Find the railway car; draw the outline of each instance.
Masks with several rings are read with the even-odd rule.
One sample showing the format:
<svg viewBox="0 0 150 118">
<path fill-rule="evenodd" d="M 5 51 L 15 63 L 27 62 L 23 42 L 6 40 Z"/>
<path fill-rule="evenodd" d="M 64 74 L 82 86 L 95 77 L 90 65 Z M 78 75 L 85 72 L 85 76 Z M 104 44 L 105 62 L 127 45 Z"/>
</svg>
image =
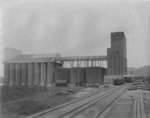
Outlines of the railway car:
<svg viewBox="0 0 150 118">
<path fill-rule="evenodd" d="M 55 74 L 54 79 L 55 77 L 54 81 L 56 86 L 68 86 L 69 81 L 70 73 L 68 69 L 57 69 L 55 72 Z"/>
<path fill-rule="evenodd" d="M 59 79 L 61 80 L 55 80 L 55 85 L 58 86 L 67 86 L 68 85 L 68 81 L 67 80 L 63 80 Z"/>
<path fill-rule="evenodd" d="M 132 83 L 133 81 L 131 77 L 124 77 L 124 81 L 127 83 Z"/>
<path fill-rule="evenodd" d="M 116 85 L 121 85 L 125 83 L 125 80 L 123 79 L 114 79 L 113 84 Z"/>
</svg>

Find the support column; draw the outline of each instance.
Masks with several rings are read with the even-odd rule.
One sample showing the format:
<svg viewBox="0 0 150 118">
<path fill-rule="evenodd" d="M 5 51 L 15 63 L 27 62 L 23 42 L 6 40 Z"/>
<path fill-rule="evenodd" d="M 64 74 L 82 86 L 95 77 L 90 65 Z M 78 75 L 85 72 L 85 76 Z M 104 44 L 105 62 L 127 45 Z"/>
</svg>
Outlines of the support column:
<svg viewBox="0 0 150 118">
<path fill-rule="evenodd" d="M 93 66 L 94 68 L 96 64 L 95 61 L 96 60 L 93 60 Z"/>
<path fill-rule="evenodd" d="M 29 64 L 25 63 L 25 86 L 28 86 L 28 65 Z"/>
<path fill-rule="evenodd" d="M 83 62 L 83 60 L 80 60 L 80 67 L 84 67 Z"/>
<path fill-rule="evenodd" d="M 41 81 L 40 82 L 40 86 L 44 86 L 46 78 L 46 63 L 44 62 L 41 63 L 41 69 L 40 67 L 41 71 L 40 69 L 41 75 L 40 73 L 41 77 L 40 76 L 41 80 L 40 78 Z"/>
<path fill-rule="evenodd" d="M 20 63 L 16 63 L 15 66 L 15 80 L 16 80 L 15 84 L 16 86 L 20 86 L 20 81 L 21 75 L 20 71 L 21 67 L 20 68 Z"/>
<path fill-rule="evenodd" d="M 24 65 L 25 64 L 21 63 L 21 79 L 20 84 L 21 86 L 24 85 Z"/>
<path fill-rule="evenodd" d="M 89 60 L 87 60 L 87 67 L 89 67 Z"/>
<path fill-rule="evenodd" d="M 94 58 L 94 67 L 96 67 L 96 60 Z"/>
<path fill-rule="evenodd" d="M 94 67 L 94 62 L 95 61 L 91 60 L 91 67 Z"/>
<path fill-rule="evenodd" d="M 34 63 L 34 85 L 38 86 L 39 85 L 40 73 L 40 68 L 39 63 Z"/>
<path fill-rule="evenodd" d="M 21 85 L 23 86 L 27 85 L 27 64 L 26 63 L 22 63 L 21 66 Z"/>
<path fill-rule="evenodd" d="M 14 64 L 12 62 L 10 65 L 10 80 L 9 85 L 12 86 L 14 85 L 15 75 L 15 71 Z"/>
<path fill-rule="evenodd" d="M 8 63 L 5 63 L 4 66 L 4 79 L 3 84 L 7 86 L 9 85 L 10 75 L 10 67 Z"/>
<path fill-rule="evenodd" d="M 103 65 L 101 60 L 99 60 L 100 66 L 102 66 Z"/>
<path fill-rule="evenodd" d="M 41 86 L 41 64 L 43 62 L 40 62 L 39 64 L 38 62 L 39 70 L 39 75 L 38 86 Z"/>
<path fill-rule="evenodd" d="M 96 61 L 96 65 L 98 68 L 99 64 L 99 61 L 97 59 Z"/>
<path fill-rule="evenodd" d="M 28 72 L 28 86 L 30 86 L 34 85 L 33 81 L 34 83 L 34 68 L 33 63 L 28 63 L 28 70 L 27 68 Z"/>
<path fill-rule="evenodd" d="M 21 65 L 23 64 L 19 63 L 18 64 L 18 72 L 20 76 L 18 81 L 19 85 L 20 86 L 21 86 L 22 76 L 22 72 Z"/>
<path fill-rule="evenodd" d="M 77 62 L 77 67 L 80 67 L 80 63 L 78 59 Z"/>
<path fill-rule="evenodd" d="M 74 65 L 74 63 L 73 59 L 70 63 L 70 64 L 71 69 Z"/>
<path fill-rule="evenodd" d="M 47 67 L 47 86 L 51 86 L 53 84 L 54 80 L 54 69 L 55 71 L 54 63 L 50 62 L 48 62 Z"/>
<path fill-rule="evenodd" d="M 86 61 L 84 61 L 84 67 L 86 67 Z"/>
<path fill-rule="evenodd" d="M 45 72 L 46 76 L 44 82 L 44 86 L 45 86 L 49 85 L 47 84 L 48 80 L 48 62 L 45 62 Z"/>
<path fill-rule="evenodd" d="M 98 59 L 98 67 L 100 67 L 100 61 Z"/>
</svg>

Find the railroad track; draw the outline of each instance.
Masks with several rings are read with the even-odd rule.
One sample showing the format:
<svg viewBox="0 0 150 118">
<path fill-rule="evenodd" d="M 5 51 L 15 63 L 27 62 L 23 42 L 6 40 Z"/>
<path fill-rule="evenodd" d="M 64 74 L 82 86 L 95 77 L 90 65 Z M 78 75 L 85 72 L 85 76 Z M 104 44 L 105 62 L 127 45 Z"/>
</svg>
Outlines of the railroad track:
<svg viewBox="0 0 150 118">
<path fill-rule="evenodd" d="M 134 118 L 146 118 L 145 113 L 144 105 L 142 93 L 142 92 L 141 88 L 140 90 L 137 90 L 137 95 L 134 106 Z"/>
<path fill-rule="evenodd" d="M 128 87 L 126 86 L 120 86 L 122 87 L 117 87 L 110 90 L 104 91 L 106 92 L 96 93 L 95 95 L 86 97 L 87 98 L 77 100 L 73 102 L 71 102 L 67 104 L 62 105 L 53 109 L 49 109 L 49 110 L 26 117 L 27 118 L 77 118 L 85 111 L 90 108 L 96 106 L 94 105 L 102 103 L 100 104 L 103 106 L 100 111 L 97 112 L 95 118 L 98 118 L 105 110 L 108 107 L 115 101 L 117 97 L 121 95 Z"/>
<path fill-rule="evenodd" d="M 123 92 L 124 91 L 126 90 L 124 89 L 120 89 L 122 90 L 116 91 L 118 92 L 114 91 L 105 95 L 101 97 L 99 97 L 99 98 L 84 106 L 79 108 L 79 109 L 73 112 L 70 113 L 72 114 L 67 113 L 64 115 L 58 118 L 78 118 L 82 117 L 83 118 L 88 118 L 86 117 L 91 118 L 91 117 L 94 118 L 98 118 L 102 115 L 104 111 L 108 109 L 117 99 Z M 89 114 L 86 112 L 89 112 L 90 114 L 90 110 L 92 111 L 93 111 L 92 109 L 96 110 L 95 111 L 95 113 L 88 117 L 87 115 Z M 89 110 L 87 109 L 91 109 Z M 100 106 L 102 107 L 99 107 Z"/>
</svg>

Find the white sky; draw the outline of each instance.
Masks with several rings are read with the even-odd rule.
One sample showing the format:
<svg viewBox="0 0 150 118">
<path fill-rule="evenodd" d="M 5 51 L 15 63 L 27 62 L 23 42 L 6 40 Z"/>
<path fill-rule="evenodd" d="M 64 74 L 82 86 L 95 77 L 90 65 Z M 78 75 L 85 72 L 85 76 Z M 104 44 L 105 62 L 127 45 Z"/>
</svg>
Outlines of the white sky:
<svg viewBox="0 0 150 118">
<path fill-rule="evenodd" d="M 2 65 L 3 59 L 3 46 L 2 33 L 2 12 L 0 8 L 0 75 L 2 75 L 3 71 L 3 63 Z"/>
<path fill-rule="evenodd" d="M 138 67 L 146 65 L 150 65 L 150 53 L 149 49 L 150 31 L 150 7 L 149 3 L 143 0 L 135 0 L 131 1 L 121 2 L 121 0 L 109 0 L 109 2 L 103 1 L 99 2 L 90 0 L 83 0 L 70 2 L 67 0 L 58 0 L 54 0 L 50 2 L 47 0 L 42 0 L 45 2 L 40 2 L 40 0 L 23 0 L 18 2 L 18 0 L 16 0 L 9 2 L 5 3 L 3 7 L 3 30 L 3 38 L 5 45 L 11 47 L 23 50 L 24 52 L 31 53 L 49 53 L 60 52 L 63 56 L 78 55 L 106 55 L 106 50 L 110 45 L 110 33 L 118 31 L 124 31 L 127 39 L 127 45 L 128 67 Z"/>
</svg>

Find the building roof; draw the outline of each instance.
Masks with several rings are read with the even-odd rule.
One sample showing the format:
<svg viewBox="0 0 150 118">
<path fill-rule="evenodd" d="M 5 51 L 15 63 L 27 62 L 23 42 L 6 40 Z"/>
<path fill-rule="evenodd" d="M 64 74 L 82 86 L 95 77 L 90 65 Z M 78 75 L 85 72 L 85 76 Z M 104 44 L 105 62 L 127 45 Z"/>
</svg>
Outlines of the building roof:
<svg viewBox="0 0 150 118">
<path fill-rule="evenodd" d="M 56 58 L 60 58 L 61 57 L 56 57 L 44 56 L 30 55 L 19 55 L 11 59 L 4 61 L 4 63 L 24 63 L 39 62 L 54 62 L 61 63 L 57 60 L 56 59 Z"/>
</svg>

